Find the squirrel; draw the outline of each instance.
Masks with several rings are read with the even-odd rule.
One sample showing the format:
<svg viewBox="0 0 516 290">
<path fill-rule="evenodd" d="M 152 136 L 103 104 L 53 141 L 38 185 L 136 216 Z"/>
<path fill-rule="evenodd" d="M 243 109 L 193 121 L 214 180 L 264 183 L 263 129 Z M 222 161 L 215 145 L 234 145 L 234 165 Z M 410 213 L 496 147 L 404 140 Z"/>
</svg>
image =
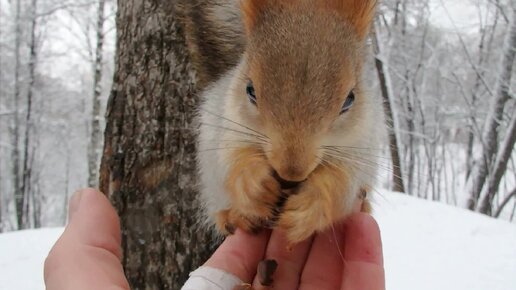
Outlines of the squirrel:
<svg viewBox="0 0 516 290">
<path fill-rule="evenodd" d="M 237 227 L 251 233 L 266 227 L 277 227 L 284 231 L 290 244 L 295 244 L 347 217 L 363 198 L 363 210 L 370 211 L 370 203 L 366 195 L 374 186 L 378 165 L 379 149 L 383 141 L 385 126 L 381 99 L 365 92 L 362 76 L 367 36 L 376 12 L 376 0 L 242 0 L 238 1 L 218 1 L 218 17 L 233 15 L 225 25 L 241 25 L 232 29 L 233 39 L 241 39 L 237 35 L 240 28 L 243 40 L 242 52 L 233 68 L 224 73 L 203 92 L 199 115 L 200 129 L 197 159 L 201 184 L 201 198 L 207 222 L 224 235 L 233 234 Z M 241 14 L 239 20 L 233 16 Z"/>
</svg>

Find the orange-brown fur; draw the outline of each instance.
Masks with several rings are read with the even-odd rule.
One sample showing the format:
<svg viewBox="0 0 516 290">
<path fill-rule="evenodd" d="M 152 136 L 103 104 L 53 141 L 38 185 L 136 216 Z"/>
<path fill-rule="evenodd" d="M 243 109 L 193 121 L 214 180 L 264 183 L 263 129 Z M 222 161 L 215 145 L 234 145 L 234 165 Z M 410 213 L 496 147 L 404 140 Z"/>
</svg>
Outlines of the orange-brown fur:
<svg viewBox="0 0 516 290">
<path fill-rule="evenodd" d="M 289 241 L 295 243 L 304 240 L 316 231 L 321 231 L 352 212 L 355 203 L 361 199 L 362 190 L 371 187 L 375 170 L 366 166 L 375 166 L 370 155 L 361 163 L 343 160 L 323 147 L 330 145 L 352 148 L 380 146 L 375 143 L 383 124 L 381 106 L 365 94 L 361 80 L 365 36 L 372 21 L 376 0 L 335 0 L 321 1 L 299 0 L 241 0 L 243 22 L 247 31 L 247 47 L 240 66 L 231 74 L 232 81 L 224 101 L 225 126 L 230 127 L 233 123 L 244 124 L 237 128 L 255 136 L 235 137 L 235 132 L 221 132 L 221 144 L 229 149 L 220 153 L 220 161 L 227 165 L 224 186 L 228 198 L 225 207 L 216 214 L 219 231 L 229 233 L 234 226 L 251 231 L 274 218 L 274 211 L 281 194 L 279 181 L 272 176 L 274 171 L 284 180 L 301 182 L 294 195 L 288 198 L 277 222 L 278 227 L 285 229 Z M 245 91 L 248 80 L 252 80 L 257 97 L 255 106 L 249 103 Z M 341 108 L 352 89 L 357 98 L 351 110 L 341 115 Z M 370 211 L 369 200 L 364 200 L 363 210 Z M 203 166 L 210 166 L 214 162 L 205 161 Z M 214 178 L 207 173 L 205 179 Z"/>
<path fill-rule="evenodd" d="M 249 38 L 248 50 L 249 78 L 253 80 L 256 91 L 259 96 L 258 107 L 264 121 L 266 134 L 273 140 L 269 160 L 283 178 L 295 181 L 302 181 L 317 165 L 317 156 L 311 153 L 318 146 L 317 142 L 338 116 L 341 106 L 350 90 L 354 88 L 358 81 L 356 72 L 360 70 L 361 57 L 356 47 L 360 42 L 356 35 L 348 33 L 349 24 L 329 12 L 317 7 L 315 12 L 311 1 L 296 1 L 295 5 L 284 6 L 272 1 L 275 5 L 269 2 L 267 13 L 260 18 L 262 21 L 255 24 Z M 276 26 L 305 26 L 309 24 L 315 26 L 303 39 L 293 31 L 275 31 Z M 321 42 L 333 42 L 334 46 L 327 45 L 319 54 L 309 55 L 320 49 Z M 299 86 L 300 81 L 304 77 L 310 86 Z M 284 43 L 277 43 L 278 39 L 271 39 L 271 34 L 276 34 Z M 320 17 L 316 14 L 328 14 L 327 17 Z M 281 105 L 277 106 L 279 97 L 281 97 Z M 306 63 L 299 62 L 302 59 L 307 59 Z"/>
<path fill-rule="evenodd" d="M 325 229 L 339 218 L 342 213 L 340 204 L 335 201 L 340 199 L 340 195 L 342 195 L 342 189 L 347 187 L 349 181 L 348 177 L 342 169 L 335 166 L 327 165 L 329 166 L 319 166 L 311 173 L 309 177 L 301 186 L 296 195 L 290 197 L 287 202 L 278 224 L 282 228 L 286 230 L 287 238 L 289 241 L 296 242 L 304 240 L 311 236 L 316 231 L 321 231 Z"/>
<path fill-rule="evenodd" d="M 231 209 L 220 212 L 217 217 L 217 221 L 218 226 L 221 231 L 226 231 L 228 226 L 236 226 L 250 231 L 261 227 L 263 223 L 273 218 L 275 208 L 280 194 L 281 189 L 278 183 L 271 174 L 272 169 L 260 149 L 249 147 L 235 150 L 230 159 L 230 169 L 227 176 L 226 183 L 226 189 L 232 202 Z"/>
<path fill-rule="evenodd" d="M 321 1 L 311 1 L 308 3 L 316 9 L 320 8 L 324 8 L 330 11 L 334 11 L 338 13 L 354 26 L 356 32 L 362 39 L 366 36 L 375 14 L 376 1 L 365 0 L 349 0 L 345 1 L 341 0 L 323 0 Z M 270 6 L 279 6 L 288 7 L 292 9 L 297 9 L 296 5 L 300 5 L 304 1 L 298 0 L 254 0 L 250 1 L 241 1 L 241 7 L 243 15 L 244 24 L 249 35 L 252 31 L 262 13 Z"/>
<path fill-rule="evenodd" d="M 336 11 L 342 15 L 346 20 L 351 22 L 356 31 L 360 38 L 364 38 L 367 34 L 372 21 L 375 15 L 377 1 L 365 0 L 353 0 L 349 1 L 337 0 L 330 0 L 326 1 L 315 1 L 320 5 L 326 8 L 331 10 Z"/>
<path fill-rule="evenodd" d="M 241 7 L 243 18 L 244 24 L 246 28 L 247 33 L 250 34 L 252 30 L 258 19 L 259 15 L 266 7 L 266 6 L 270 4 L 270 0 L 257 0 L 255 1 L 241 1 Z"/>
</svg>

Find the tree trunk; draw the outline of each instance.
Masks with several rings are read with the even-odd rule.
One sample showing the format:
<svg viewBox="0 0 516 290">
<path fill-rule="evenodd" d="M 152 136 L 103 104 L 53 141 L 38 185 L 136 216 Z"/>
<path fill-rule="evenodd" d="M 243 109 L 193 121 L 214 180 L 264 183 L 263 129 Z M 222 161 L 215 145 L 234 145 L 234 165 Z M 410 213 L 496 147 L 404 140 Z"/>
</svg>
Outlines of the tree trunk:
<svg viewBox="0 0 516 290">
<path fill-rule="evenodd" d="M 37 0 L 31 0 L 31 31 L 29 47 L 29 62 L 28 66 L 29 72 L 29 78 L 26 102 L 25 127 L 25 131 L 23 143 L 23 157 L 22 180 L 21 189 L 22 199 L 22 223 L 18 225 L 19 229 L 26 229 L 30 227 L 30 204 L 32 164 L 31 160 L 32 160 L 31 148 L 32 144 L 31 140 L 32 122 L 32 108 L 34 92 L 37 56 L 36 36 L 37 22 Z"/>
<path fill-rule="evenodd" d="M 69 198 L 70 190 L 69 186 L 70 182 L 71 158 L 70 145 L 68 142 L 66 145 L 67 149 L 66 153 L 65 174 L 65 184 L 63 196 L 63 203 L 62 212 L 61 223 L 62 225 L 66 225 L 67 220 L 68 216 L 68 210 Z"/>
<path fill-rule="evenodd" d="M 471 169 L 473 168 L 474 153 L 473 151 L 476 138 L 475 133 L 476 116 L 472 110 L 469 117 L 468 136 L 466 155 L 466 182 L 469 177 L 471 173 Z M 476 73 L 476 76 L 474 86 L 471 92 L 471 99 L 470 108 L 477 108 L 477 102 L 481 84 L 481 80 L 484 76 L 484 71 Z M 480 30 L 479 56 L 477 67 L 481 68 L 483 67 L 486 53 L 484 49 L 485 47 L 484 43 L 487 33 L 487 29 L 484 28 Z"/>
<path fill-rule="evenodd" d="M 496 218 L 499 218 L 502 212 L 512 198 L 516 197 L 516 188 L 515 188 L 507 195 L 501 203 L 497 210 L 493 216 Z M 515 205 L 516 207 L 516 202 Z M 512 219 L 511 220 L 512 222 Z"/>
<path fill-rule="evenodd" d="M 384 101 L 384 108 L 386 115 L 386 119 L 390 129 L 389 134 L 390 152 L 393 165 L 393 172 L 392 176 L 394 185 L 393 190 L 399 192 L 405 192 L 404 182 L 402 177 L 403 175 L 400 153 L 399 136 L 398 137 L 399 129 L 399 124 L 397 116 L 394 112 L 394 104 L 392 86 L 389 74 L 382 59 L 382 53 L 381 42 L 378 35 L 379 31 L 374 29 L 372 38 L 376 56 L 375 61 L 377 71 L 380 83 L 381 90 Z"/>
<path fill-rule="evenodd" d="M 12 164 L 13 186 L 17 225 L 19 229 L 23 223 L 23 211 L 24 197 L 21 190 L 20 157 L 20 129 L 19 106 L 19 101 L 21 98 L 21 81 L 20 77 L 21 65 L 21 40 L 22 36 L 21 27 L 21 19 L 20 15 L 21 11 L 21 0 L 16 0 L 16 9 L 15 24 L 16 28 L 15 35 L 15 78 L 13 102 L 14 106 L 13 115 L 13 122 L 11 131 L 12 137 L 12 145 L 13 149 Z"/>
<path fill-rule="evenodd" d="M 101 141 L 101 135 L 100 122 L 101 118 L 100 114 L 101 108 L 101 99 L 102 88 L 101 84 L 102 78 L 103 54 L 104 38 L 104 16 L 105 0 L 99 0 L 98 3 L 96 35 L 96 45 L 95 60 L 93 66 L 94 75 L 92 104 L 93 102 L 91 125 L 90 129 L 91 131 L 90 140 L 88 148 L 88 187 L 98 187 L 98 166 Z"/>
<path fill-rule="evenodd" d="M 509 160 L 510 160 L 516 141 L 516 116 L 513 116 L 511 124 L 507 130 L 507 134 L 504 141 L 502 142 L 501 149 L 498 155 L 494 164 L 494 168 L 487 182 L 487 187 L 486 194 L 482 200 L 480 205 L 479 212 L 488 215 L 492 214 L 493 205 L 493 201 L 495 197 L 499 190 L 499 186 L 502 178 L 505 174 Z"/>
<path fill-rule="evenodd" d="M 516 16 L 514 16 L 506 37 L 499 73 L 497 89 L 486 123 L 483 136 L 484 143 L 482 155 L 476 163 L 469 180 L 469 198 L 467 206 L 470 210 L 475 210 L 483 188 L 489 173 L 489 168 L 493 165 L 498 149 L 498 140 L 500 125 L 503 119 L 504 109 L 505 105 L 510 98 L 510 87 L 512 75 L 512 69 L 516 54 Z M 513 5 L 513 15 L 516 15 L 516 5 Z"/>
<path fill-rule="evenodd" d="M 3 202 L 3 195 L 1 191 L 0 193 L 0 234 L 3 233 L 3 207 L 4 209 Z M 0 189 L 2 184 L 1 185 L 2 177 L 1 172 L 0 173 Z M 0 169 L 1 170 L 1 167 Z"/>
<path fill-rule="evenodd" d="M 132 289 L 179 289 L 187 278 L 190 271 L 203 263 L 217 245 L 211 234 L 201 230 L 197 216 L 198 206 L 196 163 L 196 137 L 197 127 L 194 121 L 194 113 L 198 104 L 196 70 L 188 49 L 183 7 L 180 1 L 118 0 L 117 27 L 117 56 L 113 87 L 107 109 L 107 125 L 104 137 L 105 143 L 100 172 L 100 189 L 110 197 L 121 218 L 122 233 L 123 265 Z"/>
</svg>

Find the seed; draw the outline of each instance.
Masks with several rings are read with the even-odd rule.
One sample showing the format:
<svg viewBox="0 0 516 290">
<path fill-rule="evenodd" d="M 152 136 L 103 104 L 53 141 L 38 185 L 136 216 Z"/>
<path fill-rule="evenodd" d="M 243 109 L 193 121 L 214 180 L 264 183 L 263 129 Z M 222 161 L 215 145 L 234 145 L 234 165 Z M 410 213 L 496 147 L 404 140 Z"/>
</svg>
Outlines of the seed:
<svg viewBox="0 0 516 290">
<path fill-rule="evenodd" d="M 261 285 L 269 287 L 273 285 L 273 276 L 276 270 L 277 270 L 278 264 L 275 260 L 264 260 L 259 263 L 257 271 L 258 273 L 259 280 L 261 284 Z"/>
</svg>

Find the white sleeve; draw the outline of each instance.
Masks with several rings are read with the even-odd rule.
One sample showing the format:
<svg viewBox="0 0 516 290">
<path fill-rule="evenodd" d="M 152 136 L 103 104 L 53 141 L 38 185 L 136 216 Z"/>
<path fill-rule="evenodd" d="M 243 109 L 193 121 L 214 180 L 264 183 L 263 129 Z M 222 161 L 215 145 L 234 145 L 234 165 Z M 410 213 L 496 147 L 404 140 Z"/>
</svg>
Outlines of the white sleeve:
<svg viewBox="0 0 516 290">
<path fill-rule="evenodd" d="M 243 283 L 239 278 L 231 274 L 221 270 L 209 267 L 202 267 L 189 274 L 190 278 L 188 280 L 180 290 L 232 290 L 235 286 L 240 285 Z"/>
</svg>

